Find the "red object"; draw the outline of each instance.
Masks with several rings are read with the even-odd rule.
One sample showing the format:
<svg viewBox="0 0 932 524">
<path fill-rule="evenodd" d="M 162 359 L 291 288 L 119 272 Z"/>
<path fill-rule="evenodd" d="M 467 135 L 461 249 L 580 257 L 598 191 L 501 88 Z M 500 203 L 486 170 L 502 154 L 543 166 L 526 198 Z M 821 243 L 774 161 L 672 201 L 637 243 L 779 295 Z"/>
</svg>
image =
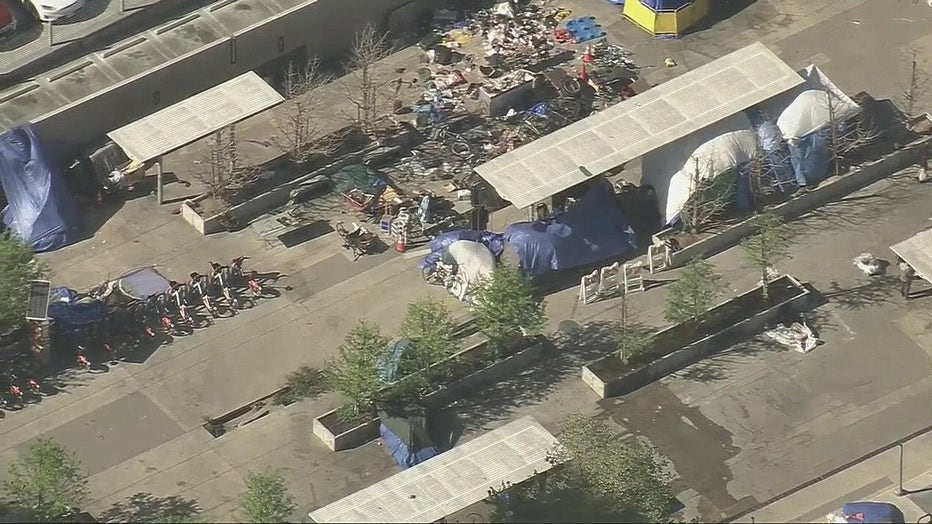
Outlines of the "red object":
<svg viewBox="0 0 932 524">
<path fill-rule="evenodd" d="M 586 64 L 587 63 L 583 62 L 581 71 L 580 72 L 579 77 L 580 81 L 584 83 L 588 82 L 588 74 L 586 70 Z"/>
<path fill-rule="evenodd" d="M 10 393 L 14 396 L 18 398 L 20 398 L 23 396 L 22 392 L 20 388 L 14 384 L 10 386 Z"/>
<path fill-rule="evenodd" d="M 28 381 L 28 385 L 30 390 L 35 394 L 36 394 L 40 391 L 40 387 L 37 381 L 31 378 Z"/>
<path fill-rule="evenodd" d="M 585 51 L 583 55 L 582 60 L 584 64 L 588 64 L 592 63 L 593 59 L 593 58 L 590 45 L 586 45 Z"/>
<path fill-rule="evenodd" d="M 78 355 L 77 360 L 79 367 L 84 368 L 88 368 L 90 367 L 90 363 L 87 358 L 83 355 Z"/>
<path fill-rule="evenodd" d="M 406 245 L 405 240 L 403 235 L 400 235 L 397 240 L 396 243 L 395 248 L 398 253 L 405 253 L 407 248 Z"/>
<path fill-rule="evenodd" d="M 572 34 L 566 29 L 560 28 L 562 29 L 556 29 L 553 34 L 556 42 L 561 43 L 568 43 L 574 40 Z"/>
<path fill-rule="evenodd" d="M 4 2 L 0 0 L 0 34 L 16 29 L 16 20 L 10 7 Z"/>
</svg>

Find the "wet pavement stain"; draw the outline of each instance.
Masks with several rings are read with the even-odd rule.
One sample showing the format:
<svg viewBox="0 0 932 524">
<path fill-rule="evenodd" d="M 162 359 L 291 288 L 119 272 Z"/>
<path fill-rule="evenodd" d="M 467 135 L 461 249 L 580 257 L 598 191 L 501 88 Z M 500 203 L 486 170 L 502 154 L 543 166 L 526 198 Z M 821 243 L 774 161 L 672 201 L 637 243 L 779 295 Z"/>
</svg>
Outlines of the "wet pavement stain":
<svg viewBox="0 0 932 524">
<path fill-rule="evenodd" d="M 209 30 L 201 26 L 192 24 L 180 26 L 177 30 L 180 37 L 202 44 L 211 42 L 216 39 L 216 35 Z"/>
<path fill-rule="evenodd" d="M 730 432 L 705 417 L 697 407 L 691 407 L 685 404 L 663 384 L 654 384 L 620 399 L 605 400 L 600 403 L 610 418 L 633 434 L 647 438 L 658 450 L 672 462 L 679 478 L 674 482 L 674 491 L 679 492 L 691 487 L 700 494 L 699 512 L 706 518 L 720 518 L 726 514 L 734 512 L 736 506 L 753 505 L 755 500 L 738 500 L 729 493 L 727 487 L 734 476 L 726 463 L 738 454 L 741 449 L 733 445 L 733 437 Z"/>
</svg>

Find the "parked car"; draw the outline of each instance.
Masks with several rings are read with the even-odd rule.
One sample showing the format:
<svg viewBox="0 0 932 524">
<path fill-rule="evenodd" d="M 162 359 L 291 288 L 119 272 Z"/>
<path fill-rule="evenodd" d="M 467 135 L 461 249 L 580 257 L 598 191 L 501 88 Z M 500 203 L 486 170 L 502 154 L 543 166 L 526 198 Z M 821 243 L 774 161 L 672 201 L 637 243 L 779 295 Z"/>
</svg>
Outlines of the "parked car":
<svg viewBox="0 0 932 524">
<path fill-rule="evenodd" d="M 3 0 L 0 0 L 0 35 L 4 35 L 12 33 L 17 28 L 17 20 L 16 15 L 12 7 Z"/>
<path fill-rule="evenodd" d="M 87 0 L 23 0 L 26 8 L 34 17 L 43 22 L 52 22 L 65 19 L 72 16 L 85 6 Z"/>
</svg>

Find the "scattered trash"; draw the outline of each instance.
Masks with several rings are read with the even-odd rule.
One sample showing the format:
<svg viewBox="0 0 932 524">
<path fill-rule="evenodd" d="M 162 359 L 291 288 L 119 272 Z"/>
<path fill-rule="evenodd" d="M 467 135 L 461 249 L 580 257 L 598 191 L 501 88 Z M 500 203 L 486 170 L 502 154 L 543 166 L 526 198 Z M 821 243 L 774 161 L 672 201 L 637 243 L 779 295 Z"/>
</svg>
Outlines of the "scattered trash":
<svg viewBox="0 0 932 524">
<path fill-rule="evenodd" d="M 781 325 L 769 330 L 765 331 L 764 335 L 772 340 L 793 350 L 804 354 L 809 352 L 822 342 L 814 334 L 810 327 L 803 322 L 793 322 L 790 326 Z"/>
<path fill-rule="evenodd" d="M 675 67 L 677 64 L 676 62 L 673 58 L 669 58 L 669 57 L 664 59 L 664 65 L 669 68 Z"/>
<path fill-rule="evenodd" d="M 875 257 L 871 253 L 865 252 L 856 256 L 853 262 L 856 267 L 857 267 L 868 276 L 876 276 L 883 273 L 883 264 Z"/>
<path fill-rule="evenodd" d="M 434 10 L 432 32 L 417 44 L 425 53 L 425 66 L 409 71 L 403 83 L 423 92 L 411 107 L 394 107 L 396 115 L 408 115 L 409 121 L 425 138 L 410 148 L 402 159 L 380 167 L 392 180 L 404 183 L 469 178 L 475 166 L 574 122 L 634 94 L 629 86 L 638 78 L 639 69 L 628 51 L 619 45 L 609 44 L 597 20 L 590 16 L 573 17 L 569 9 L 544 7 L 535 2 L 499 1 L 489 8 L 474 11 Z M 463 130 L 456 120 L 467 114 L 484 115 Z"/>
</svg>

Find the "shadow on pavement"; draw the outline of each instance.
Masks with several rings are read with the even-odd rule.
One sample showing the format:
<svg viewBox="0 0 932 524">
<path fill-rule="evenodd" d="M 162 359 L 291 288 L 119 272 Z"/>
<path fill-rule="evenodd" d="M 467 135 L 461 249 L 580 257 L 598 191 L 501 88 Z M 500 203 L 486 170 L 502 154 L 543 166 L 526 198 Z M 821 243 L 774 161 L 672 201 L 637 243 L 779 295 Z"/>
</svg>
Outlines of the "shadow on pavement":
<svg viewBox="0 0 932 524">
<path fill-rule="evenodd" d="M 197 501 L 176 496 L 162 497 L 155 497 L 151 493 L 139 492 L 120 502 L 115 503 L 112 507 L 103 512 L 99 517 L 99 522 L 165 522 L 170 521 L 181 522 L 186 518 L 196 517 L 200 510 Z"/>
<path fill-rule="evenodd" d="M 863 284 L 847 288 L 841 287 L 839 283 L 835 281 L 830 282 L 827 290 L 821 293 L 821 297 L 843 310 L 858 310 L 888 302 L 898 293 L 900 280 L 894 276 L 888 275 L 875 278 Z M 913 292 L 918 293 L 919 289 Z"/>
<path fill-rule="evenodd" d="M 570 321 L 564 321 L 559 332 L 551 338 L 552 344 L 551 355 L 536 366 L 521 373 L 510 379 L 488 387 L 475 397 L 461 400 L 456 405 L 464 431 L 487 429 L 491 423 L 507 419 L 516 408 L 539 402 L 559 387 L 565 378 L 578 375 L 583 364 L 615 351 L 618 345 L 617 333 L 621 330 L 615 322 L 596 321 L 580 326 Z"/>
</svg>

